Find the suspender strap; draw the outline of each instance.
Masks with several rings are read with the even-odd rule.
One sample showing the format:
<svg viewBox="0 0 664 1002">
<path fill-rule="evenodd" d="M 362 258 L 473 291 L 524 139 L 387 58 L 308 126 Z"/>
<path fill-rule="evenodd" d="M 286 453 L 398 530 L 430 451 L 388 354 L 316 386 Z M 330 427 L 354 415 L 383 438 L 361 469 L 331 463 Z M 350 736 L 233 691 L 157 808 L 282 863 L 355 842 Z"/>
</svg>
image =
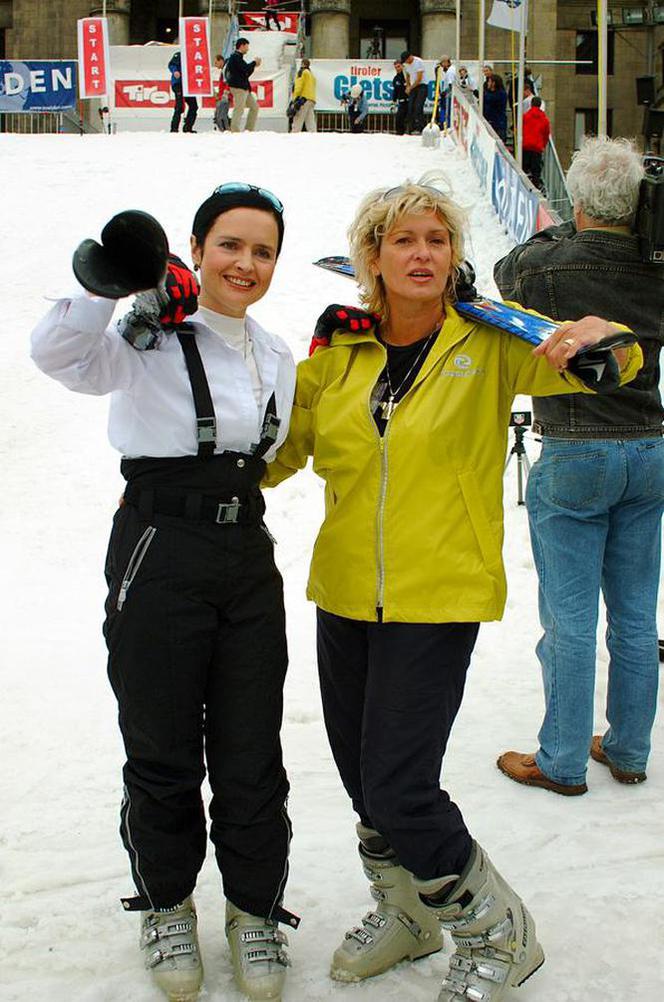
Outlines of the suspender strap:
<svg viewBox="0 0 664 1002">
<path fill-rule="evenodd" d="M 193 395 L 197 421 L 198 457 L 207 459 L 214 455 L 217 434 L 216 417 L 207 379 L 196 340 L 194 329 L 189 325 L 182 325 L 176 332 L 184 355 Z"/>
<path fill-rule="evenodd" d="M 273 392 L 268 402 L 266 409 L 262 427 L 260 441 L 252 446 L 251 453 L 255 458 L 262 458 L 276 440 L 278 431 L 281 421 L 277 416 L 275 392 Z"/>
</svg>

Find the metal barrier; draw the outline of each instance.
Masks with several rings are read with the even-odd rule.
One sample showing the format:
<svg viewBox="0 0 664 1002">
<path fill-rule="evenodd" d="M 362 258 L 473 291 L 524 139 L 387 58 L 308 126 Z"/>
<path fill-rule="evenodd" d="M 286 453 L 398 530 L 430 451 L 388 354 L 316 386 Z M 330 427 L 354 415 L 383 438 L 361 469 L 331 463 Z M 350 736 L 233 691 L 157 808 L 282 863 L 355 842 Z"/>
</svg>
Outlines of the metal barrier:
<svg viewBox="0 0 664 1002">
<path fill-rule="evenodd" d="M 0 132 L 19 134 L 46 134 L 63 132 L 63 121 L 64 117 L 62 112 L 38 112 L 33 113 L 6 113 L 0 114 Z"/>
<path fill-rule="evenodd" d="M 550 139 L 543 156 L 542 179 L 545 187 L 547 203 L 558 215 L 563 223 L 569 221 L 573 218 L 573 205 L 566 185 L 565 176 L 561 166 L 553 140 Z"/>
<path fill-rule="evenodd" d="M 350 132 L 349 115 L 345 112 L 316 112 L 316 118 L 317 132 Z M 366 117 L 365 133 L 380 133 L 395 134 L 395 116 L 388 114 L 370 114 Z"/>
</svg>

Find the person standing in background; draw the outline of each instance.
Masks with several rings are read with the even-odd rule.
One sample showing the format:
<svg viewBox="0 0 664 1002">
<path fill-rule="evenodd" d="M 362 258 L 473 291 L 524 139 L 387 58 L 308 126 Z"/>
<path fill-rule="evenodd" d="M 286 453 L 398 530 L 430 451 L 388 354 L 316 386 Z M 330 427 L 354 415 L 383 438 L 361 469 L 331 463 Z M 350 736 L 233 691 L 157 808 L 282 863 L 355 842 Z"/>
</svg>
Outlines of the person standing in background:
<svg viewBox="0 0 664 1002">
<path fill-rule="evenodd" d="M 265 30 L 270 32 L 270 20 L 274 23 L 277 31 L 281 31 L 281 26 L 278 18 L 277 9 L 279 5 L 279 0 L 265 0 L 266 5 L 265 16 Z"/>
<path fill-rule="evenodd" d="M 299 103 L 292 121 L 292 133 L 301 132 L 304 125 L 307 132 L 316 132 L 315 108 L 316 94 L 316 80 L 310 68 L 311 64 L 309 59 L 303 58 L 294 83 L 291 101 Z"/>
<path fill-rule="evenodd" d="M 230 130 L 229 108 L 232 97 L 230 89 L 224 77 L 224 70 L 225 60 L 221 54 L 215 55 L 215 66 L 220 72 L 218 83 L 218 99 L 215 106 L 214 119 L 214 124 L 218 131 L 226 131 Z"/>
<path fill-rule="evenodd" d="M 198 104 L 196 97 L 192 96 L 183 97 L 183 89 L 181 59 L 181 54 L 178 50 L 172 57 L 168 64 L 168 69 L 171 75 L 171 85 L 175 98 L 175 107 L 170 128 L 170 132 L 178 132 L 181 118 L 186 102 L 187 108 L 187 113 L 184 120 L 183 131 L 190 133 L 194 131 L 193 126 L 197 118 Z"/>
<path fill-rule="evenodd" d="M 254 131 L 258 115 L 258 103 L 255 95 L 252 91 L 249 79 L 253 73 L 261 64 L 262 60 L 258 56 L 253 62 L 246 62 L 244 57 L 249 49 L 249 40 L 241 37 L 236 41 L 235 50 L 228 59 L 225 69 L 226 80 L 231 90 L 234 108 L 231 123 L 231 132 L 242 132 L 242 117 L 246 106 L 248 112 L 246 123 L 246 131 Z"/>
<path fill-rule="evenodd" d="M 538 189 L 542 190 L 543 186 L 542 177 L 543 155 L 550 138 L 550 121 L 542 109 L 542 99 L 534 95 L 531 99 L 531 107 L 523 116 L 523 170 Z"/>
<path fill-rule="evenodd" d="M 506 113 L 508 98 L 501 75 L 490 73 L 487 77 L 486 89 L 484 94 L 483 111 L 484 117 L 494 130 L 504 144 L 507 136 L 507 117 Z"/>
<path fill-rule="evenodd" d="M 425 123 L 424 118 L 424 108 L 428 91 L 424 60 L 405 50 L 401 55 L 401 60 L 406 81 L 406 91 L 408 98 L 407 131 L 411 134 L 421 133 Z"/>
<path fill-rule="evenodd" d="M 392 82 L 392 101 L 395 112 L 395 131 L 397 135 L 404 135 L 406 128 L 406 123 L 408 108 L 408 96 L 406 90 L 406 79 L 404 74 L 403 65 L 400 60 L 395 60 L 394 65 L 396 72 Z"/>
</svg>

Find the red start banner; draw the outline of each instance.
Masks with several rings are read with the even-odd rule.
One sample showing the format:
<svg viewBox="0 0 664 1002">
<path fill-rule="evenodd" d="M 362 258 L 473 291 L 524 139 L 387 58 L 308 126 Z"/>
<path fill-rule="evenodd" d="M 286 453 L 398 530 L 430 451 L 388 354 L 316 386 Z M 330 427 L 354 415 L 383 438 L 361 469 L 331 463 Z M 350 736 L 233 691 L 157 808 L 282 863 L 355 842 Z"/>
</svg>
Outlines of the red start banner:
<svg viewBox="0 0 664 1002">
<path fill-rule="evenodd" d="M 182 72 L 183 96 L 207 97 L 213 94 L 213 87 L 208 36 L 208 19 L 200 17 L 181 17 L 179 21 L 180 38 L 182 43 Z"/>
<path fill-rule="evenodd" d="M 110 93 L 109 80 L 109 73 L 110 63 L 108 45 L 108 31 L 106 18 L 84 18 L 78 20 L 79 98 L 105 97 Z"/>
<path fill-rule="evenodd" d="M 132 108 L 136 109 L 159 108 L 173 108 L 175 103 L 174 96 L 168 82 L 163 80 L 131 79 L 116 79 L 115 84 L 115 108 Z M 251 83 L 252 89 L 256 96 L 260 108 L 272 110 L 274 106 L 274 80 L 269 79 Z M 216 100 L 214 96 L 205 95 L 202 100 L 202 108 L 214 108 Z"/>
<path fill-rule="evenodd" d="M 277 17 L 280 25 L 280 29 L 285 32 L 296 34 L 298 29 L 298 25 L 299 13 L 285 13 L 277 12 Z M 242 12 L 243 26 L 256 30 L 265 29 L 265 14 L 258 12 Z"/>
</svg>

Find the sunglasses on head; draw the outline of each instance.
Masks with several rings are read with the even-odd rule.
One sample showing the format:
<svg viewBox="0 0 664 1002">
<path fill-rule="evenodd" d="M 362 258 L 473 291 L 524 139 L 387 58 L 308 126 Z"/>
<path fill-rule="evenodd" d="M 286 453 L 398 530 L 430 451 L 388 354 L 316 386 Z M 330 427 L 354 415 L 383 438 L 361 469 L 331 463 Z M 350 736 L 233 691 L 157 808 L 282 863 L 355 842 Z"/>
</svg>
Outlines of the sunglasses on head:
<svg viewBox="0 0 664 1002">
<path fill-rule="evenodd" d="M 392 188 L 385 191 L 381 197 L 381 201 L 390 200 L 397 197 L 411 187 L 416 187 L 428 192 L 438 197 L 446 197 L 444 193 L 439 189 L 429 185 L 415 183 L 412 185 L 400 185 Z"/>
<path fill-rule="evenodd" d="M 230 182 L 221 185 L 214 189 L 213 194 L 223 195 L 227 194 L 246 193 L 255 192 L 267 201 L 275 210 L 279 215 L 283 215 L 284 207 L 282 202 L 271 192 L 267 189 L 242 182 Z"/>
</svg>

